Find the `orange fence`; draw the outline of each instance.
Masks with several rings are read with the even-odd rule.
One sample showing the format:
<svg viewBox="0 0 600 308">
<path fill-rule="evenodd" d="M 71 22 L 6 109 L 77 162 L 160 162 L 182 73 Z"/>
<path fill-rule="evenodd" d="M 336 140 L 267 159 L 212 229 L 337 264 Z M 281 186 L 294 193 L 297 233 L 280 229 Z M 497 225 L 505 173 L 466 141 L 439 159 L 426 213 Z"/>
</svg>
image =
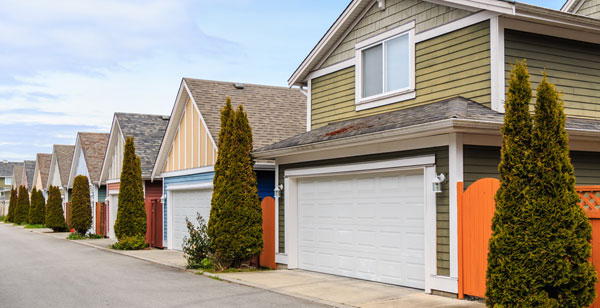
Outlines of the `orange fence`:
<svg viewBox="0 0 600 308">
<path fill-rule="evenodd" d="M 105 203 L 101 202 L 96 202 L 95 213 L 95 221 L 96 219 L 95 226 L 96 234 L 103 236 L 107 236 L 107 212 Z"/>
<path fill-rule="evenodd" d="M 68 228 L 70 229 L 71 227 L 70 223 L 71 219 L 71 202 L 66 202 L 65 211 L 65 221 Z"/>
<path fill-rule="evenodd" d="M 275 202 L 273 198 L 269 197 L 265 197 L 261 203 L 262 210 L 263 230 L 263 250 L 259 258 L 259 264 L 264 267 L 267 267 L 272 269 L 276 269 L 275 254 L 275 244 L 276 239 L 275 234 L 275 223 L 276 219 Z"/>
<path fill-rule="evenodd" d="M 481 297 L 485 296 L 488 244 L 491 233 L 491 223 L 495 208 L 494 196 L 499 186 L 499 180 L 490 178 L 483 178 L 474 183 L 463 193 L 463 183 L 459 182 L 457 186 L 458 196 L 458 219 L 457 223 L 458 231 L 458 296 L 462 299 L 466 295 Z M 593 229 L 592 240 L 592 263 L 600 274 L 600 186 L 579 186 L 575 188 L 581 199 L 579 204 L 589 217 Z M 600 295 L 591 307 L 600 308 Z M 600 281 L 596 286 L 596 291 L 600 290 Z"/>
</svg>

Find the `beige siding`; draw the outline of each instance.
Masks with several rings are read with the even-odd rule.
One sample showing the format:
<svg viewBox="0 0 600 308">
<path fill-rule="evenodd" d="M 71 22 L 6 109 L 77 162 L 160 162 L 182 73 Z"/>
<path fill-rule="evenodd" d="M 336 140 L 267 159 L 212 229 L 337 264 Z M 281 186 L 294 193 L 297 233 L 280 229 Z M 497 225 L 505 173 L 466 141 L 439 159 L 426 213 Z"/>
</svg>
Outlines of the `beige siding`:
<svg viewBox="0 0 600 308">
<path fill-rule="evenodd" d="M 462 96 L 488 106 L 490 105 L 490 61 L 489 22 L 486 21 L 457 31 L 422 42 L 416 45 L 416 99 L 409 100 L 357 112 L 355 108 L 355 80 L 354 67 L 349 68 L 320 77 L 312 80 L 311 90 L 312 106 L 312 127 L 316 128 L 334 122 L 399 109 L 425 104 L 456 96 Z"/>
<path fill-rule="evenodd" d="M 172 143 L 168 158 L 164 168 L 163 172 L 168 172 L 188 169 L 209 166 L 214 164 L 215 156 L 215 147 L 204 124 L 201 121 L 199 113 L 190 100 L 186 104 L 185 109 L 179 124 L 177 132 Z"/>
<path fill-rule="evenodd" d="M 517 60 L 526 59 L 535 95 L 535 90 L 542 77 L 542 70 L 546 70 L 550 82 L 555 84 L 558 90 L 562 92 L 565 103 L 565 110 L 568 116 L 600 119 L 600 45 L 563 39 L 516 31 L 506 30 L 505 57 L 505 69 L 507 84 L 510 72 L 510 64 L 514 64 Z"/>
<path fill-rule="evenodd" d="M 34 185 L 35 188 L 39 190 L 45 189 L 44 188 L 42 184 L 42 179 L 40 174 L 40 170 L 37 168 L 37 164 L 36 166 L 36 170 L 35 171 L 36 173 L 34 177 L 36 179 Z"/>
<path fill-rule="evenodd" d="M 471 14 L 471 12 L 430 3 L 418 0 L 386 0 L 386 10 L 382 11 L 376 5 L 372 6 L 366 14 L 354 27 L 336 48 L 323 64 L 321 67 L 325 67 L 354 57 L 354 48 L 356 43 L 377 34 L 414 20 L 416 24 L 416 33 L 448 23 Z"/>
<path fill-rule="evenodd" d="M 114 150 L 112 154 L 111 161 L 111 166 L 109 171 L 108 180 L 119 179 L 121 174 L 124 150 L 124 143 L 122 134 L 119 131 L 116 138 L 116 142 Z"/>
<path fill-rule="evenodd" d="M 595 18 L 600 18 L 600 0 L 586 0 L 576 13 L 582 15 Z"/>
</svg>

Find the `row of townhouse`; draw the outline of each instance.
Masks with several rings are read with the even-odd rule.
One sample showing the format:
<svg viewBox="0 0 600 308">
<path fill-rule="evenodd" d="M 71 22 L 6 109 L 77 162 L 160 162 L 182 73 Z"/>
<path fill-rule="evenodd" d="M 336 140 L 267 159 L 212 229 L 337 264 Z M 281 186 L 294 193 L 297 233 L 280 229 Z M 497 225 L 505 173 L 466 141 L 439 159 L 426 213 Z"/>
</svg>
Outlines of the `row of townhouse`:
<svg viewBox="0 0 600 308">
<path fill-rule="evenodd" d="M 352 0 L 288 80 L 289 88 L 183 78 L 170 116 L 115 113 L 110 134 L 78 133 L 75 146 L 55 145 L 51 155 L 39 155 L 30 182 L 45 188 L 52 184 L 60 187 L 67 202 L 75 175 L 88 175 L 93 206 L 105 200 L 103 230 L 113 238 L 125 138 L 132 135 L 136 142 L 136 155 L 140 156 L 147 204 L 152 204 L 153 218 L 149 229 L 156 231 L 154 246 L 180 250 L 187 231 L 184 217 L 194 217 L 197 212 L 208 218 L 220 126 L 219 113 L 227 97 L 247 111 L 254 137 L 254 157 L 260 197 L 276 197 L 276 262 L 290 269 L 297 268 L 445 293 L 483 296 L 480 289 L 467 289 L 470 265 L 464 263 L 464 250 L 462 226 L 471 222 L 461 211 L 462 195 L 483 178 L 497 178 L 505 95 L 512 62 L 526 58 L 534 90 L 544 71 L 563 94 L 571 151 L 578 186 L 585 185 L 600 200 L 600 5 L 600 0 L 570 0 L 558 11 L 512 1 L 486 0 Z M 13 167 L 13 183 L 29 181 L 27 162 Z M 472 275 L 485 278 L 485 270 Z"/>
</svg>

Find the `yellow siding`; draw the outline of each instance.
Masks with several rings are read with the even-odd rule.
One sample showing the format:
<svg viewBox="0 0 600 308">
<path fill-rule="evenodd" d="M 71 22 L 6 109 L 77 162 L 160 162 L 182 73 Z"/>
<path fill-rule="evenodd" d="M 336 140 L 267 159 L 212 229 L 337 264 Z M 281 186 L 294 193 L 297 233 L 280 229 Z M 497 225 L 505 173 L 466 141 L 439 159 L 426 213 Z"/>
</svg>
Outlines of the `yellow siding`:
<svg viewBox="0 0 600 308">
<path fill-rule="evenodd" d="M 45 188 L 42 185 L 42 180 L 41 178 L 39 169 L 36 169 L 36 181 L 34 187 L 39 190 Z"/>
<path fill-rule="evenodd" d="M 415 99 L 400 102 L 361 111 L 355 111 L 355 67 L 350 67 L 312 80 L 311 85 L 312 128 L 316 128 L 335 122 L 434 102 L 456 96 L 461 96 L 471 99 L 484 105 L 490 105 L 490 61 L 489 22 L 486 21 L 457 31 L 422 42 L 416 45 L 416 95 Z"/>
<path fill-rule="evenodd" d="M 199 113 L 190 100 L 187 101 L 184 112 L 178 126 L 178 130 L 173 140 L 168 158 L 164 168 L 164 172 L 168 172 L 188 169 L 209 166 L 214 164 L 214 157 L 215 147 L 212 140 L 208 135 L 208 131 L 202 122 Z"/>
</svg>

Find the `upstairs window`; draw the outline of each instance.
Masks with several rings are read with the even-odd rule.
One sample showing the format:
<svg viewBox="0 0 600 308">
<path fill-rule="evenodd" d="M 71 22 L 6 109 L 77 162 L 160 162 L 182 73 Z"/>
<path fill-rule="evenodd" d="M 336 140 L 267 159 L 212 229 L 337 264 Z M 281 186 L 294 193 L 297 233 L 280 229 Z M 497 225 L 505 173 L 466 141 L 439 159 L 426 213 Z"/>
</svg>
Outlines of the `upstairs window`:
<svg viewBox="0 0 600 308">
<path fill-rule="evenodd" d="M 12 185 L 12 178 L 10 177 L 6 177 L 5 180 L 5 185 Z"/>
<path fill-rule="evenodd" d="M 356 75 L 357 83 L 357 91 L 356 96 L 357 110 L 370 108 L 402 100 L 414 98 L 414 44 L 413 40 L 414 24 L 411 23 L 381 34 L 357 44 L 356 49 L 357 69 Z M 372 104 L 378 100 L 383 100 L 378 103 Z M 365 106 L 358 106 L 369 103 Z"/>
</svg>

